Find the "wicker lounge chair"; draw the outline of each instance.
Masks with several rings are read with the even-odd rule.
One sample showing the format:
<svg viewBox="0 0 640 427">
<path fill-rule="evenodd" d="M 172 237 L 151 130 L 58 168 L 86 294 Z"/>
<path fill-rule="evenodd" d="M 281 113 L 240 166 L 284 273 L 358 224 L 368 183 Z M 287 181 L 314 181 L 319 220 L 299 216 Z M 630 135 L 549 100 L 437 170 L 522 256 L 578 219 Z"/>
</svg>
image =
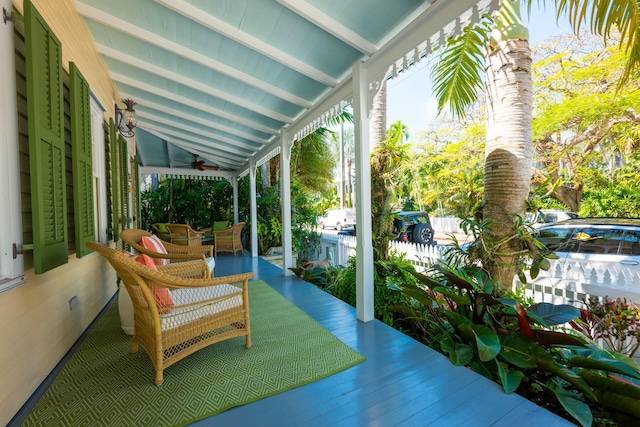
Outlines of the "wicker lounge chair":
<svg viewBox="0 0 640 427">
<path fill-rule="evenodd" d="M 120 234 L 121 239 L 134 249 L 136 253 L 149 255 L 153 258 L 158 258 L 170 260 L 170 262 L 176 262 L 200 259 L 204 260 L 207 257 L 213 257 L 213 245 L 186 246 L 174 244 L 164 241 L 162 243 L 168 253 L 164 254 L 152 251 L 142 246 L 140 243 L 142 236 L 151 237 L 152 234 L 144 230 L 131 228 L 123 230 Z"/>
<path fill-rule="evenodd" d="M 232 252 L 236 255 L 237 251 L 242 251 L 243 249 L 241 238 L 241 232 L 246 222 L 241 222 L 236 224 L 235 224 L 227 229 L 213 232 L 214 236 L 214 243 L 215 253 L 216 257 L 219 252 Z"/>
<path fill-rule="evenodd" d="M 134 313 L 134 331 L 131 351 L 136 352 L 139 344 L 145 349 L 155 368 L 155 385 L 161 385 L 163 381 L 163 370 L 187 356 L 204 347 L 223 340 L 244 336 L 246 349 L 251 347 L 248 299 L 248 280 L 254 277 L 254 272 L 216 278 L 206 278 L 207 266 L 203 261 L 194 261 L 150 268 L 125 253 L 94 242 L 88 242 L 87 247 L 99 253 L 107 259 L 123 282 L 132 301 Z"/>
</svg>

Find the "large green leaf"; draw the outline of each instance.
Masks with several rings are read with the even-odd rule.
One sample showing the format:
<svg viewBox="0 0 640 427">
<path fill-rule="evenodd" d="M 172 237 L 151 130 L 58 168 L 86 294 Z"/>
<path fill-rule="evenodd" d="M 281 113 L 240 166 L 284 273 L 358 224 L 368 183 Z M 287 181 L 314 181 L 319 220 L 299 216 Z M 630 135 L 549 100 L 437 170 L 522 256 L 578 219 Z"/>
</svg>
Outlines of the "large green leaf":
<svg viewBox="0 0 640 427">
<path fill-rule="evenodd" d="M 535 368 L 537 365 L 534 359 L 534 354 L 538 354 L 538 345 L 515 332 L 511 332 L 507 335 L 501 337 L 501 348 L 500 355 L 508 362 L 520 368 L 527 369 Z"/>
<path fill-rule="evenodd" d="M 616 360 L 594 356 L 590 357 L 575 356 L 570 359 L 569 362 L 571 366 L 592 369 L 625 375 L 638 379 L 640 379 L 640 372 L 623 362 Z"/>
<path fill-rule="evenodd" d="M 501 347 L 499 339 L 496 333 L 485 325 L 480 325 L 475 324 L 471 325 L 461 325 L 460 329 L 467 336 L 471 338 L 475 338 L 478 353 L 480 360 L 484 362 L 492 360 L 500 353 Z"/>
<path fill-rule="evenodd" d="M 452 300 L 459 305 L 470 305 L 471 303 L 469 299 L 466 295 L 461 295 L 450 289 L 445 287 L 438 287 L 433 290 L 440 293 L 446 297 Z"/>
<path fill-rule="evenodd" d="M 435 288 L 436 287 L 442 286 L 442 284 L 434 280 L 430 277 L 422 273 L 416 271 L 412 269 L 406 269 L 404 270 L 408 272 L 415 277 L 421 282 L 427 286 L 431 289 Z"/>
<path fill-rule="evenodd" d="M 554 325 L 563 324 L 573 320 L 580 315 L 579 309 L 567 304 L 556 305 L 549 303 L 543 303 L 545 302 L 533 305 L 527 309 L 527 312 L 530 317 L 538 321 L 543 320 L 542 324 L 551 326 Z"/>
<path fill-rule="evenodd" d="M 470 326 L 474 323 L 469 319 L 467 317 L 463 316 L 458 313 L 447 310 L 444 313 L 451 323 L 455 328 L 459 328 L 462 325 L 466 325 Z M 471 338 L 473 337 L 468 337 Z"/>
<path fill-rule="evenodd" d="M 468 364 L 473 358 L 474 351 L 469 345 L 456 343 L 451 336 L 442 339 L 440 343 L 442 349 L 444 353 L 449 355 L 449 358 L 452 363 L 457 366 L 464 366 Z"/>
<path fill-rule="evenodd" d="M 501 382 L 505 393 L 510 393 L 516 390 L 520 384 L 522 379 L 524 376 L 523 372 L 515 369 L 510 369 L 507 364 L 499 361 L 496 361 Z"/>
<path fill-rule="evenodd" d="M 402 293 L 413 298 L 422 304 L 426 306 L 431 306 L 433 302 L 430 294 L 423 289 L 417 286 L 410 284 L 403 284 L 400 289 Z"/>
<path fill-rule="evenodd" d="M 584 402 L 578 399 L 575 394 L 566 390 L 553 382 L 549 381 L 546 385 L 546 389 L 551 392 L 555 396 L 566 411 L 584 427 L 590 427 L 593 421 L 593 417 L 589 406 Z"/>
</svg>

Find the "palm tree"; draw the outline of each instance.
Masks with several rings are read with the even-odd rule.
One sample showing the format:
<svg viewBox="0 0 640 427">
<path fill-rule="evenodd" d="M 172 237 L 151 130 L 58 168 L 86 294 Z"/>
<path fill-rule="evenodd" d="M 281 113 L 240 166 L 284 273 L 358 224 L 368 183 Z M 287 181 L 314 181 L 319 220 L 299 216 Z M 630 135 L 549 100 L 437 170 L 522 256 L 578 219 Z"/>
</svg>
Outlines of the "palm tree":
<svg viewBox="0 0 640 427">
<path fill-rule="evenodd" d="M 434 88 L 440 114 L 447 106 L 454 115 L 461 116 L 475 102 L 482 87 L 482 71 L 486 72 L 485 88 L 487 111 L 487 131 L 485 153 L 484 197 L 482 214 L 485 220 L 490 220 L 492 234 L 488 238 L 496 255 L 488 266 L 491 274 L 505 288 L 511 288 L 514 271 L 514 259 L 519 249 L 510 237 L 515 215 L 524 216 L 532 172 L 532 141 L 531 136 L 532 100 L 531 54 L 528 42 L 528 31 L 522 21 L 520 13 L 520 0 L 504 0 L 496 19 L 486 18 L 477 26 L 465 28 L 462 35 L 441 49 L 433 72 Z M 616 26 L 623 35 L 622 42 L 631 53 L 621 84 L 627 80 L 640 61 L 640 27 L 638 2 L 631 0 L 553 0 L 559 16 L 567 14 L 572 27 L 578 32 L 582 24 L 588 22 L 592 32 L 608 38 Z M 532 0 L 525 1 L 531 7 Z"/>
</svg>

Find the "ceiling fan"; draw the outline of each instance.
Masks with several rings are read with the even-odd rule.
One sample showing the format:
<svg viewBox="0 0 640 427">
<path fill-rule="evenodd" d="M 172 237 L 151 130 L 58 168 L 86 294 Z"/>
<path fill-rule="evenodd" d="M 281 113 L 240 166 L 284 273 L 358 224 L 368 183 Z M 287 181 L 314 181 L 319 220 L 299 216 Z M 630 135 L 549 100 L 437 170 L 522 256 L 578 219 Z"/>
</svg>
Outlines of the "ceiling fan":
<svg viewBox="0 0 640 427">
<path fill-rule="evenodd" d="M 191 162 L 186 162 L 177 160 L 182 163 L 190 164 L 193 168 L 198 170 L 203 171 L 206 169 L 215 170 L 219 170 L 220 167 L 216 165 L 207 165 L 205 161 L 206 160 L 198 160 L 199 156 L 198 154 L 193 154 L 195 160 Z"/>
</svg>

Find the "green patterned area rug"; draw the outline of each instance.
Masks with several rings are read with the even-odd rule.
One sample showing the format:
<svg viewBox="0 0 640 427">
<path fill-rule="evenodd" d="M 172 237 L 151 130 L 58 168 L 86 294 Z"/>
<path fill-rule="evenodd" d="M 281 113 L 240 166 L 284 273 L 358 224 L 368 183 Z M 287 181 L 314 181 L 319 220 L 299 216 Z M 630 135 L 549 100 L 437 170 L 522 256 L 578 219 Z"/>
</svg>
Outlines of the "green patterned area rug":
<svg viewBox="0 0 640 427">
<path fill-rule="evenodd" d="M 347 346 L 262 281 L 251 281 L 249 289 L 252 337 L 253 346 L 249 349 L 244 348 L 245 338 L 235 338 L 211 345 L 178 362 L 164 371 L 164 383 L 159 387 L 153 386 L 154 372 L 152 364 L 142 348 L 136 353 L 130 353 L 131 338 L 123 333 L 119 325 L 117 305 L 113 304 L 105 313 L 36 405 L 25 421 L 26 426 L 169 426 L 184 425 L 213 415 L 235 406 L 246 404 L 329 376 L 364 361 L 364 357 Z"/>
</svg>

